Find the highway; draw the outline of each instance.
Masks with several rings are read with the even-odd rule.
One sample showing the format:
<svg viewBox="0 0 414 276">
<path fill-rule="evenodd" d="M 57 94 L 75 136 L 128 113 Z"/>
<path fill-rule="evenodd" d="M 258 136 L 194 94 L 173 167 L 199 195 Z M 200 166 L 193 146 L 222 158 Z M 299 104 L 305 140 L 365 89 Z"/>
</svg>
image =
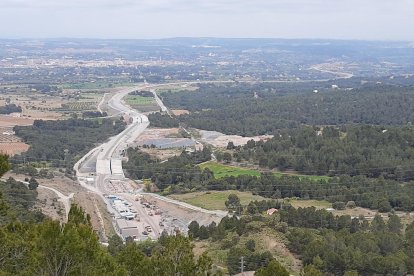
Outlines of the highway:
<svg viewBox="0 0 414 276">
<path fill-rule="evenodd" d="M 109 212 L 116 215 L 116 211 L 111 205 L 109 201 L 103 196 L 107 192 L 105 189 L 105 183 L 113 178 L 118 179 L 122 179 L 123 177 L 122 166 L 120 171 L 115 171 L 114 175 L 111 167 L 111 163 L 119 163 L 120 157 L 119 155 L 115 154 L 115 150 L 121 150 L 128 147 L 128 143 L 133 141 L 137 137 L 148 127 L 149 123 L 148 118 L 123 104 L 122 99 L 124 97 L 131 92 L 140 88 L 135 87 L 131 88 L 128 88 L 121 91 L 108 100 L 107 104 L 111 108 L 118 111 L 123 114 L 128 114 L 132 121 L 126 128 L 124 131 L 113 137 L 107 142 L 91 150 L 74 165 L 74 168 L 79 184 L 88 190 L 100 196 L 106 204 Z M 91 156 L 97 154 L 96 171 L 95 180 L 93 185 L 90 185 L 86 179 L 91 177 L 91 173 L 84 173 L 80 172 L 83 163 Z M 118 158 L 114 158 L 114 156 L 119 156 Z M 103 101 L 99 104 L 102 105 Z"/>
<path fill-rule="evenodd" d="M 109 99 L 104 98 L 99 104 L 99 109 L 106 101 L 106 105 L 117 112 L 121 116 L 126 115 L 129 119 L 127 126 L 124 131 L 111 138 L 105 143 L 91 150 L 74 165 L 74 168 L 79 184 L 89 191 L 100 196 L 106 204 L 109 213 L 113 214 L 114 218 L 118 218 L 122 215 L 112 206 L 112 202 L 104 196 L 111 194 L 118 195 L 131 204 L 138 213 L 141 220 L 140 228 L 143 224 L 151 226 L 154 231 L 150 234 L 154 238 L 158 238 L 160 231 L 157 220 L 160 219 L 153 216 L 149 216 L 145 210 L 142 210 L 142 206 L 134 201 L 135 195 L 127 193 L 124 185 L 129 181 L 125 177 L 122 167 L 122 151 L 126 150 L 133 143 L 137 137 L 141 135 L 149 125 L 148 118 L 144 115 L 135 110 L 131 109 L 123 100 L 125 96 L 134 91 L 140 89 L 150 89 L 153 93 L 156 100 L 162 110 L 168 113 L 168 109 L 164 105 L 156 93 L 154 88 L 166 85 L 149 85 L 145 84 L 139 87 L 126 88 L 115 94 Z M 214 215 L 221 218 L 227 215 L 227 212 L 207 210 L 161 196 L 156 196 L 160 200 L 183 207 L 192 211 L 205 213 L 210 215 Z M 85 172 L 81 172 L 81 168 L 90 158 L 96 156 L 97 161 L 95 173 Z M 87 180 L 94 176 L 95 181 L 91 182 Z M 155 196 L 151 194 L 147 195 Z"/>
</svg>

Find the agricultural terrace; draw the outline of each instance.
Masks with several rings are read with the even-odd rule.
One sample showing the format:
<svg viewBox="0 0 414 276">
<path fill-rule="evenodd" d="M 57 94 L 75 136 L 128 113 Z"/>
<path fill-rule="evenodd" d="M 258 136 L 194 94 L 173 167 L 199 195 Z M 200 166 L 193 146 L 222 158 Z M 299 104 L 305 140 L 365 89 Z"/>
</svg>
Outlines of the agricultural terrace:
<svg viewBox="0 0 414 276">
<path fill-rule="evenodd" d="M 236 166 L 225 165 L 220 163 L 214 162 L 207 162 L 199 165 L 199 167 L 202 169 L 208 168 L 210 170 L 214 173 L 214 177 L 218 179 L 221 178 L 233 176 L 236 177 L 242 175 L 246 175 L 260 177 L 261 171 L 254 169 L 244 168 Z M 300 178 L 300 179 L 305 178 L 315 181 L 323 180 L 327 180 L 331 177 L 325 176 L 301 175 L 292 173 L 272 172 L 275 176 L 279 177 L 288 175 L 289 176 L 296 176 Z"/>
<path fill-rule="evenodd" d="M 96 110 L 96 107 L 97 103 L 95 102 L 86 101 L 84 102 L 79 101 L 77 102 L 71 102 L 64 104 L 62 104 L 62 108 L 59 110 L 74 111 L 89 111 Z"/>
</svg>

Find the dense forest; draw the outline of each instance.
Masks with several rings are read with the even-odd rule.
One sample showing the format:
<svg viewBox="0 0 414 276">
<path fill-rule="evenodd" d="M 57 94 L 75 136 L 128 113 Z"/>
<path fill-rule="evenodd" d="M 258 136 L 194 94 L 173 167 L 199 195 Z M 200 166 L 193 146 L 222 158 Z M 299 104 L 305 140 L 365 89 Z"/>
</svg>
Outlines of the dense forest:
<svg viewBox="0 0 414 276">
<path fill-rule="evenodd" d="M 208 226 L 200 226 L 195 220 L 189 224 L 189 235 L 198 240 L 208 240 L 228 250 L 227 263 L 230 273 L 237 273 L 239 269 L 240 257 L 244 255 L 248 269 L 257 270 L 259 264 L 269 265 L 273 258 L 270 252 L 263 251 L 259 252 L 255 250 L 255 241 L 251 239 L 244 244 L 239 242 L 242 237 L 249 237 L 258 232 L 260 237 L 268 231 L 283 233 L 289 241 L 288 249 L 300 255 L 305 266 L 304 275 L 329 275 L 403 275 L 414 272 L 414 223 L 411 223 L 403 232 L 403 224 L 397 215 L 391 213 L 385 221 L 379 214 L 370 222 L 363 217 L 352 219 L 350 215 L 336 216 L 325 210 L 317 210 L 313 208 L 300 208 L 296 209 L 290 206 L 286 206 L 274 215 L 267 217 L 261 215 L 263 210 L 258 210 L 250 215 L 245 215 L 239 218 L 235 216 L 225 218 L 218 224 L 213 223 Z M 262 202 L 260 206 L 274 206 L 274 202 Z"/>
<path fill-rule="evenodd" d="M 148 118 L 150 122 L 152 127 L 169 128 L 175 128 L 179 127 L 179 122 L 175 116 L 171 116 L 167 114 L 159 113 L 161 112 L 157 112 L 155 113 L 150 113 L 148 116 Z"/>
<path fill-rule="evenodd" d="M 291 225 L 297 225 L 302 221 L 310 221 L 309 225 L 302 228 L 293 228 L 287 236 L 290 243 L 289 248 L 294 252 L 301 254 L 304 264 L 311 264 L 321 270 L 342 276 L 346 271 L 354 270 L 361 275 L 405 275 L 414 272 L 414 223 L 410 223 L 403 234 L 401 220 L 397 215 L 391 214 L 386 222 L 382 217 L 377 214 L 369 224 L 364 218 L 353 218 L 346 216 L 336 217 L 336 227 L 328 227 L 312 226 L 312 219 L 326 224 L 325 217 L 318 215 L 314 208 L 308 208 L 299 210 L 288 210 L 287 213 L 282 212 L 281 217 L 288 216 L 287 223 Z M 293 216 L 288 213 L 297 214 Z"/>
<path fill-rule="evenodd" d="M 414 179 L 414 128 L 410 126 L 404 127 L 384 127 L 364 125 L 357 126 L 329 127 L 319 128 L 305 127 L 289 130 L 276 132 L 274 138 L 265 142 L 261 141 L 257 142 L 251 140 L 243 147 L 230 147 L 234 150 L 233 159 L 238 161 L 247 160 L 254 162 L 262 167 L 271 169 L 276 168 L 280 170 L 294 170 L 304 174 L 335 175 L 365 175 L 371 177 L 383 177 L 402 181 Z"/>
<path fill-rule="evenodd" d="M 414 95 L 412 87 L 402 87 L 379 85 L 362 86 L 356 89 L 323 89 L 317 93 L 313 93 L 311 87 L 306 90 L 296 89 L 302 92 L 293 92 L 288 89 L 285 94 L 283 85 L 270 87 L 250 86 L 244 84 L 223 86 L 209 85 L 203 85 L 196 91 L 183 91 L 179 93 L 162 93 L 165 104 L 171 108 L 177 108 L 190 110 L 191 114 L 178 116 L 179 120 L 189 126 L 201 129 L 218 131 L 228 134 L 236 134 L 244 136 L 263 134 L 271 134 L 280 129 L 297 127 L 304 124 L 309 125 L 338 125 L 359 123 L 364 124 L 387 125 L 407 125 L 414 121 Z"/>
<path fill-rule="evenodd" d="M 21 107 L 14 104 L 8 104 L 4 106 L 0 106 L 0 114 L 5 114 L 18 113 L 22 112 L 22 108 Z"/>
<path fill-rule="evenodd" d="M 279 176 L 268 173 L 262 173 L 260 177 L 243 175 L 236 177 L 226 177 L 215 180 L 213 172 L 207 169 L 202 170 L 196 165 L 209 159 L 210 155 L 208 150 L 191 154 L 184 152 L 179 156 L 162 163 L 139 150 L 130 148 L 128 151 L 129 161 L 123 165 L 131 178 L 138 179 L 151 179 L 159 189 L 166 194 L 175 193 L 184 193 L 199 190 L 228 190 L 249 191 L 267 198 L 281 199 L 279 198 L 323 199 L 333 203 L 340 202 L 346 203 L 352 201 L 358 206 L 374 209 L 383 212 L 388 212 L 392 210 L 414 211 L 414 182 L 409 182 L 402 185 L 399 181 L 382 178 L 371 178 L 364 176 L 348 176 L 344 175 L 324 180 L 317 181 L 295 176 Z"/>
<path fill-rule="evenodd" d="M 149 242 L 142 244 L 137 244 L 131 241 L 124 245 L 120 238 L 116 236 L 111 238 L 107 249 L 100 244 L 98 238 L 91 225 L 89 216 L 84 214 L 83 210 L 74 204 L 70 210 L 68 222 L 65 224 L 47 219 L 37 223 L 14 220 L 0 228 L 0 274 L 5 275 L 123 275 L 166 275 L 200 276 L 209 275 L 221 275 L 211 271 L 212 262 L 205 254 L 195 259 L 190 240 L 183 236 L 163 236 L 156 242 Z M 0 211 L 7 209 L 7 205 L 1 204 Z"/>
<path fill-rule="evenodd" d="M 33 189 L 28 188 L 24 183 L 17 181 L 12 178 L 10 178 L 5 181 L 0 181 L 0 226 L 5 225 L 17 219 L 23 221 L 38 222 L 44 220 L 44 215 L 39 211 L 33 209 L 37 198 L 37 192 L 35 188 Z"/>
<path fill-rule="evenodd" d="M 23 139 L 24 142 L 30 145 L 29 150 L 23 154 L 13 157 L 12 163 L 22 163 L 23 161 L 32 162 L 45 161 L 50 162 L 52 166 L 59 167 L 65 167 L 70 171 L 78 158 L 94 147 L 97 143 L 101 143 L 110 137 L 120 133 L 125 127 L 125 122 L 117 120 L 105 119 L 90 120 L 76 119 L 70 119 L 68 120 L 48 121 L 36 120 L 32 126 L 18 126 L 14 127 L 17 136 Z"/>
<path fill-rule="evenodd" d="M 193 153 L 182 152 L 181 155 L 170 158 L 167 162 L 161 162 L 158 160 L 153 158 L 148 154 L 143 152 L 138 149 L 129 148 L 127 151 L 128 157 L 128 161 L 122 165 L 128 174 L 128 176 L 134 179 L 150 179 L 160 190 L 173 192 L 185 189 L 182 187 L 189 187 L 195 185 L 195 183 L 203 183 L 213 177 L 211 171 L 202 171 L 195 165 L 210 160 L 211 156 L 211 150 L 206 147 L 201 151 L 197 151 Z"/>
</svg>

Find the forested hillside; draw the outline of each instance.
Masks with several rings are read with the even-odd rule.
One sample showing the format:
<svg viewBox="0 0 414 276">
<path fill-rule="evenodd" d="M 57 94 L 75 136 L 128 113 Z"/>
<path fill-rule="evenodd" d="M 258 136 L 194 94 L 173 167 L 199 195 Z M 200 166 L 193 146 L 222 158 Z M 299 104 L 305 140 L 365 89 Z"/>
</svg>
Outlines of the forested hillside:
<svg viewBox="0 0 414 276">
<path fill-rule="evenodd" d="M 110 137 L 115 135 L 122 131 L 125 127 L 125 122 L 117 120 L 105 119 L 88 120 L 78 119 L 71 119 L 67 120 L 49 121 L 36 120 L 32 126 L 16 126 L 14 129 L 17 135 L 30 145 L 29 151 L 13 158 L 13 163 L 23 163 L 23 161 L 35 162 L 40 161 L 46 161 L 57 167 L 64 166 L 70 171 L 78 158 L 94 147 L 97 143 L 101 143 Z"/>
<path fill-rule="evenodd" d="M 404 127 L 384 127 L 364 125 L 316 128 L 308 127 L 303 127 L 290 130 L 276 132 L 274 138 L 264 142 L 249 141 L 244 147 L 235 147 L 233 156 L 237 161 L 246 160 L 256 163 L 265 168 L 284 170 L 293 170 L 305 174 L 334 175 L 365 175 L 371 177 L 382 177 L 400 180 L 414 180 L 414 173 L 412 169 L 414 165 L 414 128 L 410 126 Z"/>
<path fill-rule="evenodd" d="M 129 148 L 128 152 L 129 160 L 124 166 L 132 179 L 150 179 L 164 194 L 189 192 L 196 190 L 227 190 L 250 191 L 261 196 L 274 199 L 295 197 L 303 199 L 323 199 L 332 202 L 343 202 L 354 201 L 357 206 L 369 208 L 383 212 L 388 212 L 392 209 L 404 211 L 414 211 L 414 182 L 409 182 L 402 185 L 399 181 L 380 178 L 369 178 L 365 176 L 357 176 L 353 177 L 345 175 L 324 180 L 315 181 L 308 178 L 303 178 L 295 176 L 279 176 L 269 173 L 262 173 L 260 177 L 243 175 L 236 177 L 225 177 L 218 179 L 214 178 L 214 173 L 207 169 L 202 170 L 196 165 L 210 158 L 207 151 L 192 154 L 183 153 L 178 157 L 171 158 L 168 162 L 161 163 L 136 149 Z"/>
<path fill-rule="evenodd" d="M 288 249 L 300 255 L 304 265 L 304 275 L 331 275 L 373 275 L 403 275 L 414 272 L 414 253 L 412 249 L 414 245 L 414 223 L 411 223 L 403 232 L 403 224 L 397 215 L 392 214 L 385 220 L 380 215 L 376 215 L 371 222 L 363 217 L 352 218 L 348 215 L 335 216 L 330 212 L 313 208 L 295 208 L 286 205 L 276 214 L 269 217 L 260 215 L 268 208 L 273 207 L 280 208 L 280 202 L 274 201 L 256 202 L 255 207 L 247 206 L 247 212 L 251 215 L 245 215 L 240 218 L 235 217 L 225 218 L 218 224 L 213 223 L 208 226 L 200 226 L 195 220 L 189 224 L 189 234 L 197 240 L 206 240 L 213 245 L 210 249 L 211 256 L 226 249 L 227 255 L 226 262 L 230 272 L 234 274 L 239 271 L 240 258 L 244 256 L 248 270 L 257 270 L 261 265 L 270 263 L 273 258 L 270 252 L 257 248 L 258 237 L 264 238 L 270 234 L 277 235 L 285 235 L 289 242 Z M 242 244 L 241 240 L 248 241 Z M 280 275 L 278 274 L 264 274 L 268 275 Z"/>
<path fill-rule="evenodd" d="M 163 235 L 158 242 L 149 242 L 138 245 L 130 241 L 125 245 L 119 237 L 115 236 L 110 239 L 108 249 L 101 245 L 95 232 L 92 228 L 89 215 L 85 214 L 83 210 L 73 203 L 70 210 L 67 223 L 45 219 L 43 215 L 33 209 L 37 194 L 35 190 L 31 190 L 22 183 L 9 178 L 7 182 L 0 182 L 0 275 L 7 275 L 149 275 L 180 275 L 193 276 L 216 275 L 211 270 L 212 262 L 205 254 L 195 259 L 190 240 L 182 235 L 172 236 Z M 0 177 L 5 173 L 8 167 L 6 156 L 0 154 Z"/>
<path fill-rule="evenodd" d="M 325 89 L 318 93 L 312 93 L 311 87 L 296 93 L 282 93 L 283 88 L 271 88 L 251 87 L 244 85 L 228 87 L 223 86 L 203 85 L 196 91 L 183 91 L 179 93 L 164 93 L 163 98 L 167 106 L 174 108 L 190 109 L 191 114 L 179 116 L 179 120 L 189 126 L 201 129 L 218 131 L 228 134 L 236 134 L 247 136 L 262 134 L 272 134 L 278 129 L 298 127 L 303 124 L 310 125 L 373 124 L 378 125 L 404 125 L 414 122 L 414 90 L 410 87 L 400 87 L 380 85 L 364 87 L 350 90 L 344 89 L 337 90 Z"/>
</svg>

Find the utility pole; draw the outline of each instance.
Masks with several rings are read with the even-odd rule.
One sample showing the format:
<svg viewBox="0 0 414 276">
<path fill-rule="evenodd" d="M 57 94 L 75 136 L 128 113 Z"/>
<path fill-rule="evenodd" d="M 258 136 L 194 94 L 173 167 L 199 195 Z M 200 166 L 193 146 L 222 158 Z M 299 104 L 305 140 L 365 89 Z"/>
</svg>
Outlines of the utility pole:
<svg viewBox="0 0 414 276">
<path fill-rule="evenodd" d="M 241 275 L 244 276 L 244 256 L 242 256 L 241 259 Z"/>
</svg>

